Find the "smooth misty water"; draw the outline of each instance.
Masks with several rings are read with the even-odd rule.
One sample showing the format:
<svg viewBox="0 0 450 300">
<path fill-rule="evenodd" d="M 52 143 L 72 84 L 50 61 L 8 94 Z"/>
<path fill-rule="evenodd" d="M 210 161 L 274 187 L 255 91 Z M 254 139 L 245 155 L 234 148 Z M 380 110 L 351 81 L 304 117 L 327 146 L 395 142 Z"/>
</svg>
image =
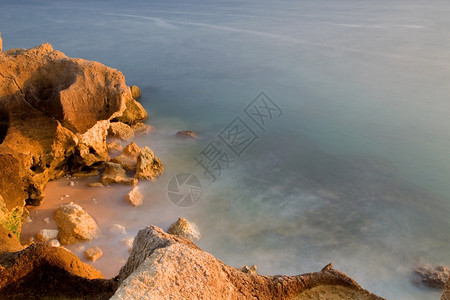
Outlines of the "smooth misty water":
<svg viewBox="0 0 450 300">
<path fill-rule="evenodd" d="M 440 293 L 417 288 L 410 283 L 410 272 L 417 263 L 450 264 L 450 199 L 450 118 L 450 80 L 450 3 L 443 1 L 370 1 L 293 1 L 135 1 L 126 4 L 115 1 L 32 1 L 0 2 L 0 26 L 5 48 L 29 47 L 48 42 L 68 55 L 98 61 L 123 71 L 129 84 L 138 84 L 143 92 L 142 103 L 150 112 L 149 122 L 159 130 L 154 134 L 136 139 L 139 145 L 149 145 L 163 161 L 167 173 L 154 183 L 140 182 L 147 198 L 142 209 L 123 208 L 120 212 L 107 212 L 113 222 L 124 224 L 133 233 L 144 226 L 154 224 L 165 228 L 180 215 L 196 222 L 202 234 L 201 247 L 230 265 L 257 264 L 261 274 L 295 274 L 319 270 L 330 261 L 372 292 L 391 299 L 438 299 Z M 259 137 L 213 184 L 192 159 L 237 116 L 245 119 Z M 197 173 L 204 186 L 202 199 L 191 208 L 178 208 L 166 198 L 166 184 L 179 172 Z M 263 90 L 285 111 L 283 115 L 270 121 L 265 133 L 247 120 L 242 109 Z M 179 129 L 193 129 L 202 137 L 196 141 L 175 139 L 173 135 Z M 68 188 L 61 180 L 49 186 L 49 192 Z M 77 201 L 85 203 L 93 197 L 84 192 Z"/>
</svg>

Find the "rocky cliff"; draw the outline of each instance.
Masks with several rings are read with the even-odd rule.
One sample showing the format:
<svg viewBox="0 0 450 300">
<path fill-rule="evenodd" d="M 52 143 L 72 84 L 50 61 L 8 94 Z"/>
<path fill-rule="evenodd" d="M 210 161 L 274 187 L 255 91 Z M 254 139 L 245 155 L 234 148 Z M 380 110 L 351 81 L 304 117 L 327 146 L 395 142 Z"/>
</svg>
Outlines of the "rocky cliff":
<svg viewBox="0 0 450 300">
<path fill-rule="evenodd" d="M 69 58 L 59 51 L 55 50 L 48 43 L 31 49 L 13 49 L 0 52 L 0 224 L 14 224 L 8 227 L 18 234 L 25 204 L 39 205 L 43 198 L 43 188 L 48 181 L 58 178 L 71 171 L 92 166 L 100 162 L 108 161 L 109 157 L 105 142 L 111 120 L 121 118 L 130 123 L 143 119 L 147 116 L 141 105 L 132 98 L 131 90 L 125 83 L 125 79 L 121 72 L 98 63 L 81 59 Z"/>
</svg>

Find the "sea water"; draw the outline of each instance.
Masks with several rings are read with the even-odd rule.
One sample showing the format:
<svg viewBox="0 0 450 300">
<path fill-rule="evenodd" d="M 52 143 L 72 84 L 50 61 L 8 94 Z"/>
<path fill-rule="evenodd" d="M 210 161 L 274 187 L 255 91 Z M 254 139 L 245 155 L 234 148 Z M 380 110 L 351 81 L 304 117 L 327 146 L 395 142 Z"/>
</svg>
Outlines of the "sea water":
<svg viewBox="0 0 450 300">
<path fill-rule="evenodd" d="M 149 112 L 149 123 L 157 129 L 154 133 L 135 138 L 138 145 L 150 147 L 163 162 L 166 173 L 154 182 L 140 181 L 139 186 L 146 196 L 141 208 L 129 207 L 123 199 L 128 187 L 88 188 L 87 183 L 96 179 L 76 179 L 74 186 L 68 186 L 69 178 L 48 184 L 44 206 L 30 212 L 34 222 L 26 225 L 23 231 L 30 235 L 39 228 L 57 225 L 42 223 L 42 216 L 51 214 L 58 204 L 73 201 L 85 207 L 102 228 L 102 238 L 87 245 L 102 244 L 105 255 L 93 264 L 108 277 L 115 276 L 129 253 L 119 246 L 119 238 L 109 234 L 108 227 L 114 223 L 125 225 L 130 237 L 146 225 L 157 225 L 165 229 L 181 215 L 197 225 L 202 235 L 198 245 L 233 267 L 256 264 L 260 274 L 295 274 L 317 271 L 330 262 L 370 291 L 390 299 L 438 299 L 441 293 L 415 287 L 411 282 L 411 272 L 417 264 L 450 264 L 450 184 L 450 100 L 450 20 L 450 4 L 445 1 L 341 1 L 128 1 L 0 1 L 0 24 L 4 48 L 29 47 L 48 42 L 69 56 L 99 61 L 123 72 L 129 85 L 136 84 L 142 89 L 141 103 Z M 179 193 L 202 192 L 193 205 L 182 207 L 168 197 L 168 185 L 175 176 L 182 173 L 197 176 L 202 189 L 182 189 Z M 246 112 L 261 91 L 267 95 L 266 103 L 278 108 L 261 128 Z M 214 144 L 228 160 L 214 180 L 199 163 Z M 245 125 L 250 138 L 243 151 L 226 146 L 227 139 L 236 127 L 234 121 Z M 198 132 L 198 140 L 176 139 L 175 132 L 187 129 Z"/>
</svg>

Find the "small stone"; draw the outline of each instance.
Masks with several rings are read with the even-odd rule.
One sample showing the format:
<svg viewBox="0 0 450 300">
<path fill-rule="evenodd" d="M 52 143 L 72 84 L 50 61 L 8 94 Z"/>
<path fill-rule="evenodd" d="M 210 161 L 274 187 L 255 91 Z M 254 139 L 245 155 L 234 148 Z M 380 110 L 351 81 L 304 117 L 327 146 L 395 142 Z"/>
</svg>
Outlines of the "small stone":
<svg viewBox="0 0 450 300">
<path fill-rule="evenodd" d="M 84 251 L 84 256 L 85 254 L 86 259 L 93 261 L 95 261 L 103 255 L 103 253 L 101 249 L 99 247 L 95 246 L 89 248 Z"/>
<path fill-rule="evenodd" d="M 70 181 L 69 184 L 69 186 L 74 186 L 75 185 L 74 181 Z"/>
<path fill-rule="evenodd" d="M 181 217 L 177 220 L 177 221 L 170 226 L 167 232 L 167 233 L 176 235 L 184 237 L 192 241 L 200 239 L 200 234 L 195 224 L 191 223 L 185 219 Z"/>
<path fill-rule="evenodd" d="M 58 237 L 59 231 L 54 229 L 42 229 L 38 231 L 37 236 L 38 239 L 45 242 L 50 240 L 55 239 Z"/>
<path fill-rule="evenodd" d="M 114 224 L 109 228 L 111 229 L 109 229 L 111 233 L 117 234 L 121 234 L 126 235 L 127 233 L 125 227 L 119 224 Z"/>
<path fill-rule="evenodd" d="M 251 265 L 253 266 L 249 267 L 246 265 L 243 266 L 238 269 L 245 273 L 250 274 L 256 274 L 257 268 L 257 266 L 255 265 Z"/>
<path fill-rule="evenodd" d="M 143 202 L 143 196 L 139 189 L 140 188 L 136 186 L 125 196 L 125 200 L 134 206 L 138 206 L 142 204 Z"/>
<path fill-rule="evenodd" d="M 83 172 L 77 172 L 73 174 L 73 177 L 80 178 L 90 177 L 97 176 L 99 174 L 98 170 L 94 170 L 96 169 L 92 170 L 91 170 Z"/>
<path fill-rule="evenodd" d="M 47 224 L 51 223 L 50 222 L 50 220 L 47 216 L 47 218 L 44 218 L 43 222 Z"/>
<path fill-rule="evenodd" d="M 33 221 L 28 215 L 25 221 L 25 223 L 29 223 L 33 222 Z"/>
<path fill-rule="evenodd" d="M 125 238 L 120 240 L 121 244 L 123 244 L 125 246 L 132 247 L 134 241 L 134 237 L 127 237 L 129 238 Z"/>
<path fill-rule="evenodd" d="M 34 237 L 30 237 L 28 241 L 30 242 L 34 242 Z"/>
<path fill-rule="evenodd" d="M 98 203 L 96 199 L 94 197 L 93 200 L 94 204 L 97 204 Z"/>
<path fill-rule="evenodd" d="M 182 138 L 186 138 L 197 139 L 198 137 L 196 133 L 194 131 L 190 130 L 185 130 L 183 131 L 178 131 L 176 134 L 176 136 Z"/>
<path fill-rule="evenodd" d="M 138 86 L 134 85 L 130 87 L 132 95 L 133 98 L 136 99 L 140 98 L 141 94 L 141 92 Z"/>
<path fill-rule="evenodd" d="M 61 246 L 60 242 L 56 239 L 53 239 L 49 241 L 48 244 L 53 247 L 59 247 Z"/>
<path fill-rule="evenodd" d="M 68 194 L 63 195 L 67 198 L 69 198 L 71 196 Z"/>
<path fill-rule="evenodd" d="M 95 182 L 93 183 L 89 183 L 88 186 L 91 187 L 104 187 L 104 185 L 100 182 Z"/>
<path fill-rule="evenodd" d="M 145 146 L 141 150 L 137 158 L 136 171 L 135 178 L 141 179 L 154 180 L 164 172 L 163 166 L 159 158 L 155 156 L 153 152 L 149 147 Z"/>
</svg>

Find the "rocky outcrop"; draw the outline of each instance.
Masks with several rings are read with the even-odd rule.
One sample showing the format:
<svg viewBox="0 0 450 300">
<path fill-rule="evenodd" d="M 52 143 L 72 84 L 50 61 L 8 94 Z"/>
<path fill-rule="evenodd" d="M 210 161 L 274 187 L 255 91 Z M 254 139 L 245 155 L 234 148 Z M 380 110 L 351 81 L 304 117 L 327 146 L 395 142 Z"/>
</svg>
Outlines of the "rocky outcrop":
<svg viewBox="0 0 450 300">
<path fill-rule="evenodd" d="M 59 230 L 58 239 L 64 245 L 72 244 L 78 242 L 95 239 L 99 234 L 99 228 L 91 216 L 86 213 L 86 211 L 76 204 L 70 203 L 71 204 L 62 205 L 55 211 L 55 219 L 58 225 Z"/>
<path fill-rule="evenodd" d="M 58 178 L 69 172 L 109 160 L 105 141 L 111 119 L 120 117 L 128 107 L 143 107 L 136 104 L 121 72 L 98 63 L 81 59 L 69 58 L 46 43 L 36 48 L 7 50 L 0 53 L 0 193 L 3 198 L 4 215 L 22 214 L 25 202 L 32 205 L 39 205 L 43 198 L 43 190 L 46 183 L 50 180 Z M 143 116 L 142 109 L 134 120 L 141 120 Z M 130 110 L 126 113 L 128 119 L 134 119 Z"/>
<path fill-rule="evenodd" d="M 109 299 L 116 288 L 116 283 L 112 280 L 103 279 L 102 274 L 91 266 L 82 262 L 72 253 L 62 248 L 56 248 L 49 245 L 41 244 L 33 244 L 22 251 L 4 254 L 0 254 L 0 299 L 30 299 L 51 298 L 55 297 L 67 299 L 79 298 L 86 299 Z"/>
<path fill-rule="evenodd" d="M 153 152 L 149 147 L 146 146 L 141 149 L 137 159 L 136 171 L 135 178 L 142 179 L 153 180 L 164 172 L 164 169 L 161 162 L 158 157 L 155 156 Z"/>
<path fill-rule="evenodd" d="M 383 299 L 361 288 L 357 283 L 343 273 L 329 268 L 315 273 L 311 273 L 295 276 L 263 276 L 245 273 L 226 265 L 209 254 L 203 251 L 187 239 L 165 233 L 159 228 L 151 226 L 140 231 L 135 239 L 132 252 L 125 266 L 121 269 L 118 277 L 120 286 L 111 299 L 247 299 L 317 299 L 321 298 L 326 299 Z"/>
<path fill-rule="evenodd" d="M 428 266 L 419 266 L 415 268 L 414 272 L 416 276 L 414 279 L 414 282 L 419 285 L 423 285 L 432 288 L 443 289 L 450 278 L 450 269 L 445 266 L 438 266 L 433 268 Z"/>
<path fill-rule="evenodd" d="M 192 241 L 197 240 L 199 240 L 201 235 L 200 234 L 197 228 L 194 224 L 189 223 L 185 218 L 180 217 L 177 221 L 170 226 L 167 232 L 167 233 L 184 237 Z"/>
</svg>

